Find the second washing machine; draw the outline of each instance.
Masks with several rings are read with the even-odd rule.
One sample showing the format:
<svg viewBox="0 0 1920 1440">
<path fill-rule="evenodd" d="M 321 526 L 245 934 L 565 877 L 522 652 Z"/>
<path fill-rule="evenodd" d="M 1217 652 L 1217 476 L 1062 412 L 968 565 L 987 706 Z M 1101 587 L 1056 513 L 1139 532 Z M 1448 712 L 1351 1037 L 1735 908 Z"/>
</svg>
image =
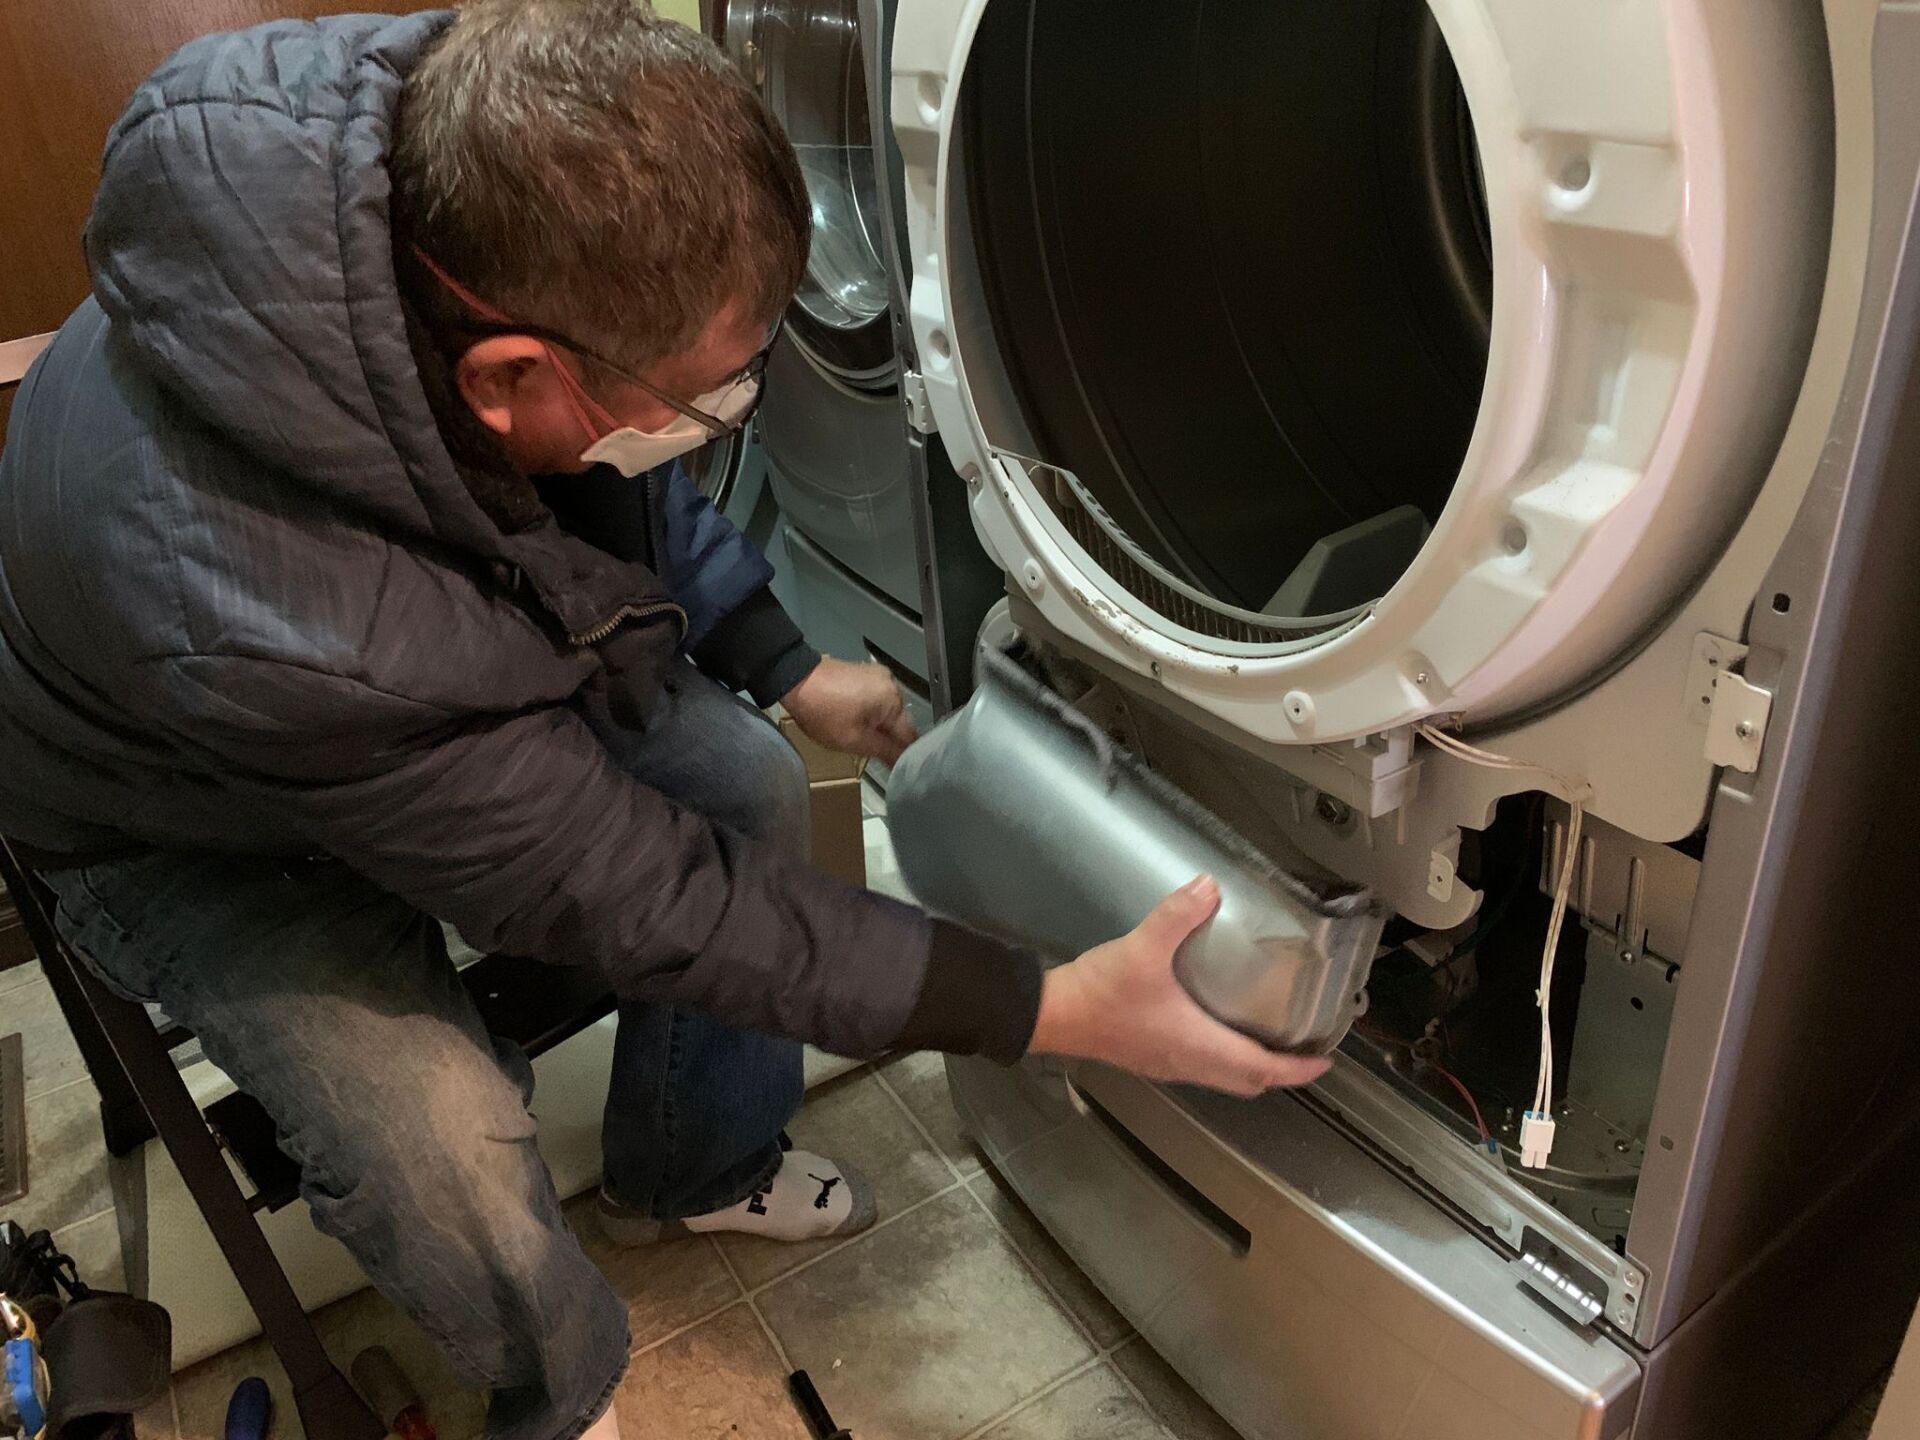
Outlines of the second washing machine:
<svg viewBox="0 0 1920 1440">
<path fill-rule="evenodd" d="M 913 462 L 897 357 L 888 229 L 904 223 L 892 196 L 885 129 L 871 124 L 868 59 L 878 46 L 865 32 L 856 0 L 702 0 L 703 23 L 768 103 L 794 143 L 813 206 L 813 241 L 807 272 L 768 367 L 765 399 L 755 421 L 743 478 L 761 475 L 779 518 L 761 537 L 777 565 L 776 589 L 814 645 L 842 659 L 881 662 L 895 674 L 924 724 L 928 687 L 920 575 L 915 548 Z"/>
</svg>

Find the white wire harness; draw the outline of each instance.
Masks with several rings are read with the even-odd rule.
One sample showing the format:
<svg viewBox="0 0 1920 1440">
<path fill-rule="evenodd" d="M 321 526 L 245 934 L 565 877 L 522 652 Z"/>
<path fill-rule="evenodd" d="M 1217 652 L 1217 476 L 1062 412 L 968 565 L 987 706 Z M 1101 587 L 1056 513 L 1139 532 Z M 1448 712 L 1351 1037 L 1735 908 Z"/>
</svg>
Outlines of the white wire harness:
<svg viewBox="0 0 1920 1440">
<path fill-rule="evenodd" d="M 1440 750 L 1468 762 L 1499 770 L 1532 772 L 1547 778 L 1561 790 L 1571 809 L 1557 874 L 1536 999 L 1540 1014 L 1540 1062 L 1532 1106 L 1524 1113 L 1520 1131 L 1521 1164 L 1526 1168 L 1541 1169 L 1547 1164 L 1553 1145 L 1556 1126 L 1551 1112 L 1554 1087 L 1553 1047 L 1550 1010 L 1554 969 L 1577 863 L 1586 802 L 1591 798 L 1591 786 L 1540 765 L 1477 748 L 1429 723 L 1416 726 L 1418 735 Z"/>
</svg>

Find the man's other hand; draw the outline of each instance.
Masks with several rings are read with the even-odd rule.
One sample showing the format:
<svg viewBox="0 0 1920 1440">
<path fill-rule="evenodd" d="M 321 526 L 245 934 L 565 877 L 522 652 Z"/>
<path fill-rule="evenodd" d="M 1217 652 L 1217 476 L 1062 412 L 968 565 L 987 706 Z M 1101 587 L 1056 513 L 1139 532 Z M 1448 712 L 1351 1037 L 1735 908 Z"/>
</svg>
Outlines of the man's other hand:
<svg viewBox="0 0 1920 1440">
<path fill-rule="evenodd" d="M 826 748 L 892 763 L 917 736 L 899 688 L 889 670 L 881 664 L 855 664 L 827 657 L 780 701 L 807 737 Z"/>
<path fill-rule="evenodd" d="M 1330 1067 L 1328 1059 L 1278 1054 L 1212 1019 L 1193 1001 L 1172 972 L 1172 958 L 1181 942 L 1215 913 L 1221 894 L 1212 879 L 1202 876 L 1163 900 L 1134 931 L 1049 972 L 1044 979 L 1040 1011 L 1031 1043 L 1032 1052 L 1101 1060 L 1153 1080 L 1196 1084 L 1248 1098 L 1272 1088 L 1310 1083 Z"/>
</svg>

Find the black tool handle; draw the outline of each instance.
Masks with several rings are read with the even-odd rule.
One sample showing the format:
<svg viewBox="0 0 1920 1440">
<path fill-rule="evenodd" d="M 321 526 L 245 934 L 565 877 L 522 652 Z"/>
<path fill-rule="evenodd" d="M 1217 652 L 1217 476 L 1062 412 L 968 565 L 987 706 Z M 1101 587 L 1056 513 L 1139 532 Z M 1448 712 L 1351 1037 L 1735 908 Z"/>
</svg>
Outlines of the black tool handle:
<svg viewBox="0 0 1920 1440">
<path fill-rule="evenodd" d="M 789 1377 L 789 1387 L 802 1414 L 815 1440 L 853 1440 L 850 1431 L 837 1427 L 813 1383 L 805 1370 L 797 1370 Z"/>
</svg>

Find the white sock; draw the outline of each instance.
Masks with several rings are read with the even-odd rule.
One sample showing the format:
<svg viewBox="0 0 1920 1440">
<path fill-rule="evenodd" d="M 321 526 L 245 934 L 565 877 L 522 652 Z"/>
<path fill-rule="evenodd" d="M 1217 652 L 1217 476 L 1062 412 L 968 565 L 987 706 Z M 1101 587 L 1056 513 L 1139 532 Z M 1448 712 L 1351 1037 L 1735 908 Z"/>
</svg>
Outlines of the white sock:
<svg viewBox="0 0 1920 1440">
<path fill-rule="evenodd" d="M 870 1189 L 861 1177 L 831 1160 L 806 1151 L 792 1150 L 784 1154 L 782 1167 L 764 1189 L 725 1209 L 685 1219 L 686 1229 L 697 1232 L 734 1231 L 785 1241 L 796 1241 L 837 1234 L 854 1234 L 872 1225 L 876 1210 Z"/>
</svg>

